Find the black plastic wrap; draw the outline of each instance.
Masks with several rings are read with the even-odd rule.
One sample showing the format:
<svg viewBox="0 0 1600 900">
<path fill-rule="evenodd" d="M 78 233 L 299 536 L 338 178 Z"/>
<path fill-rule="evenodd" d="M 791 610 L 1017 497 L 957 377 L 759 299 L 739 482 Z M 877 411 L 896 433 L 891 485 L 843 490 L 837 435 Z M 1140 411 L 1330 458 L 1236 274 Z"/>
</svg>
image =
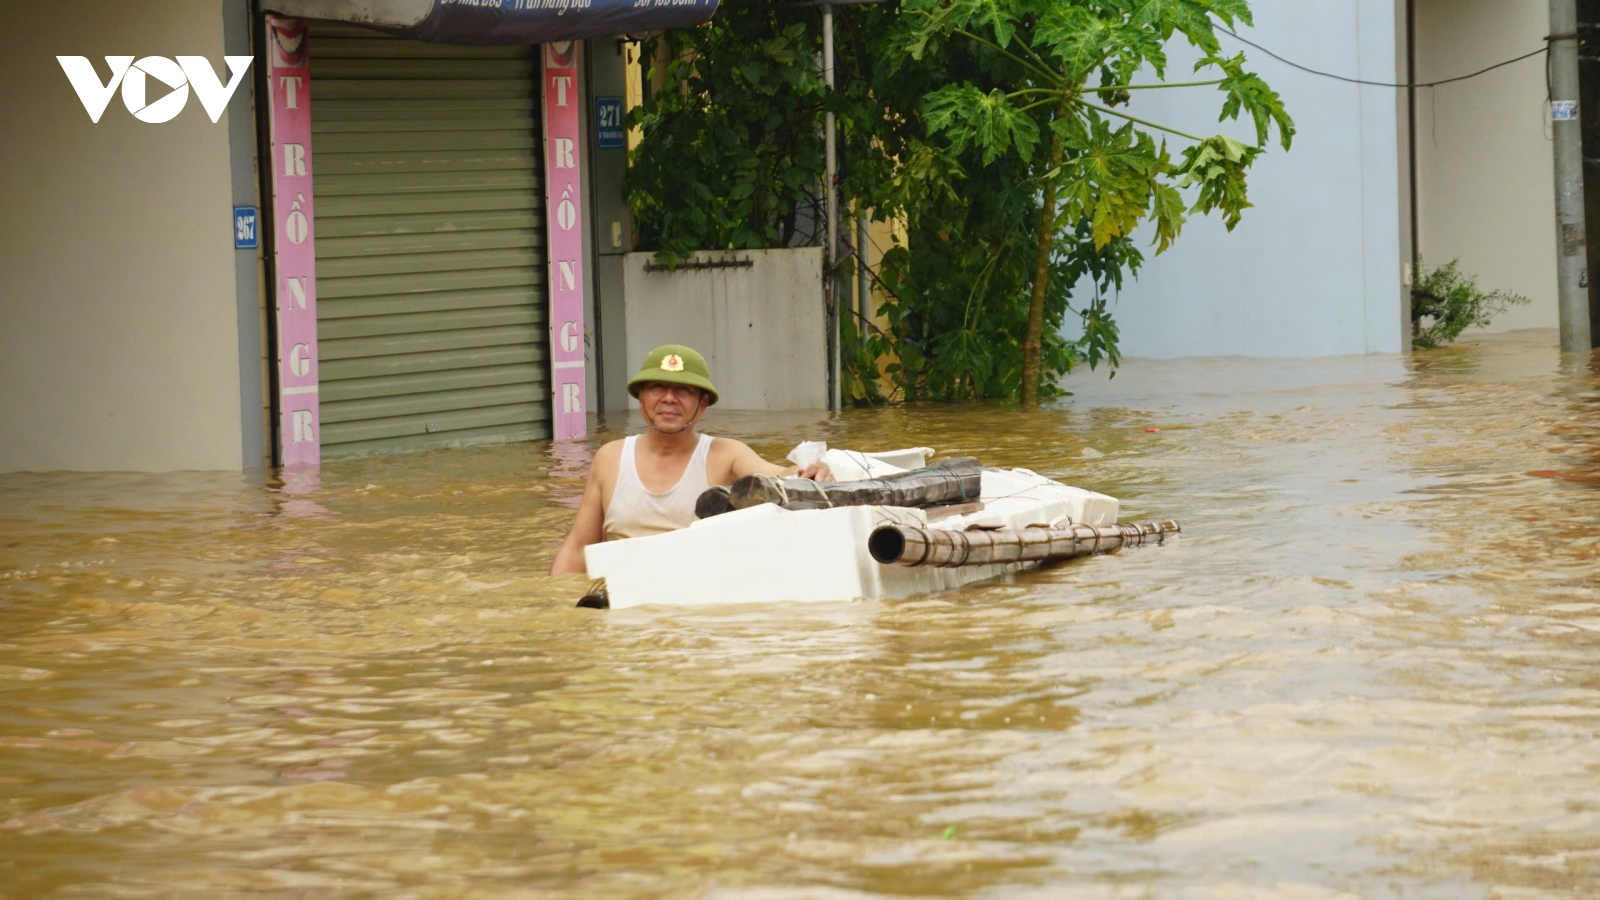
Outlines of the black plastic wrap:
<svg viewBox="0 0 1600 900">
<path fill-rule="evenodd" d="M 696 513 L 701 518 L 771 502 L 787 509 L 815 509 L 845 506 L 885 506 L 925 508 L 977 500 L 981 492 L 982 465 L 976 458 L 958 457 L 936 462 L 926 467 L 881 478 L 850 482 L 820 482 L 805 478 L 752 475 L 740 479 L 729 487 L 711 487 L 697 500 Z"/>
</svg>

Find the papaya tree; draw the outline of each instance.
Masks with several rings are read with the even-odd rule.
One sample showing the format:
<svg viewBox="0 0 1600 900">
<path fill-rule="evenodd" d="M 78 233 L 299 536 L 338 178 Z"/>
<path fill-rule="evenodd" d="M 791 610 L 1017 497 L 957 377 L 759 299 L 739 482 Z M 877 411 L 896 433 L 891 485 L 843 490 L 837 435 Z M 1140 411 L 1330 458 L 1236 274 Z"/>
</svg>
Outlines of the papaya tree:
<svg viewBox="0 0 1600 900">
<path fill-rule="evenodd" d="M 1022 369 L 1018 381 L 1023 407 L 1037 407 L 1051 276 L 1083 271 L 1061 265 L 1062 257 L 1084 258 L 1125 247 L 1136 228 L 1150 226 L 1156 254 L 1170 248 L 1189 216 L 1218 213 L 1231 231 L 1249 206 L 1246 174 L 1275 135 L 1286 151 L 1296 131 L 1279 95 L 1246 67 L 1243 55 L 1224 55 L 1216 29 L 1253 23 L 1246 0 L 901 0 L 899 28 L 889 52 L 892 66 L 940 68 L 952 51 L 975 57 L 981 75 L 942 86 L 926 95 L 919 111 L 931 144 L 942 150 L 954 169 L 959 158 L 1001 168 L 1040 201 L 1032 242 L 1031 293 L 1020 342 Z M 1142 91 L 1206 87 L 1219 90 L 1219 121 L 1249 117 L 1255 139 L 1249 144 L 1226 135 L 1200 136 L 1133 114 L 1130 101 Z M 1195 80 L 1167 81 L 1168 45 L 1180 37 L 1199 52 Z M 1115 346 L 1114 331 L 1088 346 Z"/>
</svg>

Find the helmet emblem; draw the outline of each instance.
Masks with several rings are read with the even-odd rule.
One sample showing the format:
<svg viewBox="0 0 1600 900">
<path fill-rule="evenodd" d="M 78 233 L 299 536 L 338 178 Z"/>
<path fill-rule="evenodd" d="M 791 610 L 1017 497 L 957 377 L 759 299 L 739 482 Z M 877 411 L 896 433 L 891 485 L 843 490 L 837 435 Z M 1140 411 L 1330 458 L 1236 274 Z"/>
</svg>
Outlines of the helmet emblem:
<svg viewBox="0 0 1600 900">
<path fill-rule="evenodd" d="M 670 372 L 680 372 L 684 370 L 684 366 L 682 358 L 675 354 L 669 354 L 661 361 L 661 366 L 662 370 Z"/>
</svg>

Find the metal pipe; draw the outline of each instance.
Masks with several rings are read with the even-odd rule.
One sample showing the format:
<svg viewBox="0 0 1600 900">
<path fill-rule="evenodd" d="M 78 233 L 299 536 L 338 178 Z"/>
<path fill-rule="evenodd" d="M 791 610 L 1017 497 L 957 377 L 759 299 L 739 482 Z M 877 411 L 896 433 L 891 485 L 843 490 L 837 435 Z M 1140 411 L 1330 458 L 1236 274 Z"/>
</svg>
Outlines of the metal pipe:
<svg viewBox="0 0 1600 900">
<path fill-rule="evenodd" d="M 1108 553 L 1128 547 L 1163 543 L 1167 536 L 1180 533 L 1181 529 L 1177 521 L 1164 521 L 1101 526 L 1075 525 L 1062 528 L 1029 528 L 1017 530 L 984 530 L 956 531 L 900 525 L 883 525 L 873 531 L 868 540 L 868 550 L 875 560 L 886 565 L 952 567 L 1059 560 Z"/>
<path fill-rule="evenodd" d="M 857 205 L 857 246 L 856 250 L 857 268 L 856 325 L 859 342 L 864 346 L 868 336 L 867 322 L 872 318 L 870 273 L 868 268 L 869 228 L 869 221 L 866 213 L 858 200 Z"/>
<path fill-rule="evenodd" d="M 835 115 L 831 110 L 824 114 L 825 143 L 826 243 L 825 259 L 826 263 L 825 278 L 828 301 L 829 395 L 829 409 L 836 412 L 842 408 L 841 363 L 839 339 L 840 323 L 839 319 L 840 299 L 837 284 L 838 240 L 838 215 L 836 129 Z M 831 98 L 835 86 L 833 9 L 831 3 L 823 3 L 822 10 L 824 80 Z"/>
<path fill-rule="evenodd" d="M 1557 215 L 1558 283 L 1561 351 L 1582 354 L 1591 351 L 1590 313 L 1587 286 L 1587 242 L 1585 217 L 1578 42 L 1576 0 L 1550 0 L 1549 64 Z"/>
</svg>

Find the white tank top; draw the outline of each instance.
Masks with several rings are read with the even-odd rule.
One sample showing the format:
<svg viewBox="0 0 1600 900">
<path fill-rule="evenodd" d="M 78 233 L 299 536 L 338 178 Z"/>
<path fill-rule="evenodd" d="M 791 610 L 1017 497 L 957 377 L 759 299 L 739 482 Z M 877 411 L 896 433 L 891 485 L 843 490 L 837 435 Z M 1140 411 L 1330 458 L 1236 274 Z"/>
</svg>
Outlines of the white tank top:
<svg viewBox="0 0 1600 900">
<path fill-rule="evenodd" d="M 617 479 L 604 518 L 604 540 L 612 540 L 646 536 L 686 528 L 695 521 L 695 503 L 708 486 L 708 456 L 714 438 L 702 434 L 682 476 L 677 484 L 664 493 L 653 493 L 644 486 L 638 475 L 635 451 L 638 435 L 625 438 Z"/>
</svg>

